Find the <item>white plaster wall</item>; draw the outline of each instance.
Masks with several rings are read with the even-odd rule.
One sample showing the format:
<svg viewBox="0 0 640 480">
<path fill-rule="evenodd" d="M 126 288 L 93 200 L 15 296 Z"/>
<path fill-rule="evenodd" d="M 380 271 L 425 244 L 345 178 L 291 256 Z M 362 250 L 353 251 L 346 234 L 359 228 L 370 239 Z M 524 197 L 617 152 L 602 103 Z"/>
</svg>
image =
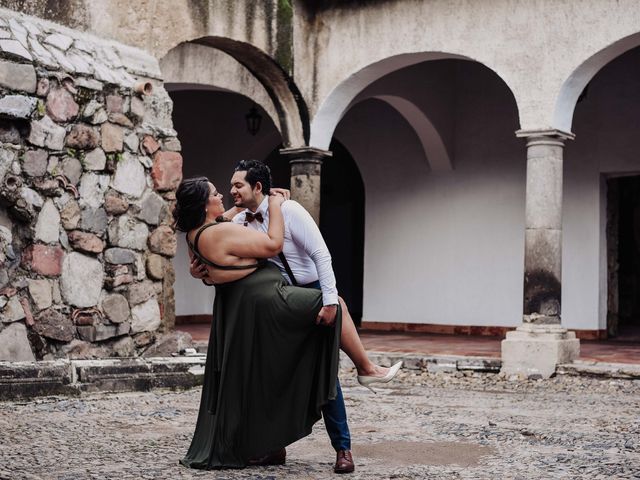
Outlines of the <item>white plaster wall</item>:
<svg viewBox="0 0 640 480">
<path fill-rule="evenodd" d="M 563 227 L 563 323 L 572 328 L 606 329 L 606 217 L 606 191 L 603 177 L 627 174 L 640 174 L 640 161 L 638 136 L 640 103 L 640 50 L 636 49 L 616 59 L 596 76 L 590 84 L 587 96 L 577 107 L 574 122 L 576 140 L 568 143 L 565 149 L 565 171 Z"/>
<path fill-rule="evenodd" d="M 440 94 L 453 86 L 456 95 L 449 95 L 436 111 L 441 117 L 440 125 L 455 123 L 455 171 L 435 173 L 429 171 L 416 135 L 398 113 L 382 102 L 375 100 L 364 101 L 352 108 L 339 125 L 336 136 L 352 154 L 362 173 L 366 192 L 365 222 L 364 321 L 500 326 L 517 325 L 521 322 L 524 242 L 524 200 L 525 154 L 524 144 L 513 136 L 517 121 L 515 107 L 507 89 L 483 68 L 467 63 L 454 65 L 457 75 L 446 74 L 452 65 L 426 65 L 411 68 L 405 78 L 400 75 L 384 84 L 388 90 L 405 86 L 404 94 L 428 113 L 428 106 L 436 104 Z M 371 87 L 371 93 L 380 93 L 380 85 Z"/>
<path fill-rule="evenodd" d="M 184 160 L 183 173 L 185 178 L 198 175 L 206 175 L 224 195 L 225 206 L 230 207 L 232 203 L 229 197 L 229 182 L 235 165 L 240 159 L 247 158 L 265 159 L 281 141 L 279 134 L 267 115 L 263 112 L 262 126 L 257 136 L 251 136 L 246 130 L 244 115 L 249 111 L 253 101 L 236 94 L 200 90 L 193 92 L 171 92 L 174 102 L 173 119 L 175 128 L 182 143 Z M 174 286 L 176 303 L 176 315 L 211 314 L 214 295 L 214 287 L 208 287 L 190 276 L 187 246 L 183 234 L 179 234 L 177 254 L 173 261 L 176 273 L 176 281 Z"/>
</svg>

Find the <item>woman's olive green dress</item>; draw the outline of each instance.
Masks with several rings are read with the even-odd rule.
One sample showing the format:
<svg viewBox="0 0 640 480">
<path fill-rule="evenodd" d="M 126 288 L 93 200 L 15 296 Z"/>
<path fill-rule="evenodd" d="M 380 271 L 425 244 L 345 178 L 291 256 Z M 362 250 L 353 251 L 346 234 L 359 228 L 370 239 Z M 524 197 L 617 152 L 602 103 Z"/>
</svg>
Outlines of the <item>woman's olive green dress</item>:
<svg viewBox="0 0 640 480">
<path fill-rule="evenodd" d="M 312 425 L 321 418 L 321 406 L 335 397 L 341 323 L 340 310 L 334 327 L 319 326 L 314 323 L 322 304 L 321 291 L 287 285 L 277 267 L 268 263 L 243 279 L 216 286 L 213 319 L 205 370 L 205 377 L 196 429 L 190 448 L 181 463 L 188 467 L 206 469 L 246 466 L 248 460 L 279 449 L 311 433 Z"/>
</svg>

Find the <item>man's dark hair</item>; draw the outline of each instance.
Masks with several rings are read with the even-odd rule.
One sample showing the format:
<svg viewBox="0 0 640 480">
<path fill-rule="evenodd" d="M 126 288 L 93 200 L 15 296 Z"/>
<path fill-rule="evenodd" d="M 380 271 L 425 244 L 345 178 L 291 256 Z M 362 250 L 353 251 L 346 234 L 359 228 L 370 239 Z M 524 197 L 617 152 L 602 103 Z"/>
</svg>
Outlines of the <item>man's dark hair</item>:
<svg viewBox="0 0 640 480">
<path fill-rule="evenodd" d="M 271 173 L 269 167 L 262 162 L 257 160 L 240 160 L 236 166 L 234 171 L 246 171 L 246 180 L 252 188 L 255 187 L 256 183 L 260 182 L 262 186 L 262 193 L 269 196 L 272 183 Z"/>
<path fill-rule="evenodd" d="M 183 232 L 187 232 L 203 224 L 206 217 L 206 206 L 210 193 L 208 178 L 201 176 L 186 179 L 181 182 L 176 192 L 176 204 L 173 213 L 176 229 Z"/>
</svg>

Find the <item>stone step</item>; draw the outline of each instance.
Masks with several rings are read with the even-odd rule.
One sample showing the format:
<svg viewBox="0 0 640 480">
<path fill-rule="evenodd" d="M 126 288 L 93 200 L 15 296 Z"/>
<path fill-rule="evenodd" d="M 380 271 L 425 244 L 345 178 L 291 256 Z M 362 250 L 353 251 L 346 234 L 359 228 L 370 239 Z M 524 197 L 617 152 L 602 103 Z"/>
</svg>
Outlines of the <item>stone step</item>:
<svg viewBox="0 0 640 480">
<path fill-rule="evenodd" d="M 640 379 L 640 364 L 605 363 L 601 362 L 577 360 L 569 364 L 562 364 L 557 366 L 556 373 L 561 374 L 577 376 L 588 376 L 608 378 L 631 379 Z"/>
<path fill-rule="evenodd" d="M 64 360 L 33 362 L 0 362 L 0 400 L 28 399 L 41 396 L 62 395 L 78 395 L 84 392 L 109 392 L 146 391 L 156 388 L 168 388 L 175 389 L 190 388 L 203 383 L 205 356 L 199 356 L 84 360 Z"/>
<path fill-rule="evenodd" d="M 88 360 L 65 360 L 30 362 L 0 362 L 0 401 L 11 400 L 26 400 L 37 397 L 62 395 L 77 396 L 85 392 L 110 392 L 147 391 L 155 388 L 186 389 L 202 384 L 204 375 L 205 355 L 200 353 L 187 356 Z M 416 353 L 368 352 L 372 361 L 382 365 L 391 365 L 401 360 L 407 370 L 449 373 L 460 371 L 470 371 L 496 374 L 500 372 L 501 362 L 500 358 L 445 355 L 427 355 Z M 555 374 L 564 375 L 625 379 L 640 379 L 640 364 L 620 364 L 580 361 L 559 365 Z M 341 352 L 340 368 L 347 369 L 353 368 L 353 364 L 345 354 Z"/>
</svg>

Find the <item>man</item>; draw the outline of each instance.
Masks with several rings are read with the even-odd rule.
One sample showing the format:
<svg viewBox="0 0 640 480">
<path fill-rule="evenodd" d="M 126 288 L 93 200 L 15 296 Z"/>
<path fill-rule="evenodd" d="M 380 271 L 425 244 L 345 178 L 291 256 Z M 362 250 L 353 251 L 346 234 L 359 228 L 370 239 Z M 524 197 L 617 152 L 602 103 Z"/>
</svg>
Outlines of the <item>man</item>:
<svg viewBox="0 0 640 480">
<path fill-rule="evenodd" d="M 318 314 L 317 323 L 329 326 L 334 324 L 337 312 L 338 300 L 335 277 L 331 264 L 331 257 L 320 231 L 310 215 L 301 205 L 294 201 L 286 201 L 282 205 L 285 227 L 285 234 L 283 252 L 285 259 L 283 264 L 282 256 L 271 258 L 289 283 L 310 288 L 319 288 L 322 292 L 323 306 Z M 269 223 L 268 198 L 271 188 L 271 176 L 269 168 L 261 162 L 254 160 L 243 160 L 238 163 L 231 181 L 231 193 L 236 207 L 245 208 L 233 218 L 234 222 L 266 233 Z M 337 452 L 334 473 L 350 473 L 354 471 L 354 464 L 351 451 L 350 436 L 342 391 L 338 380 L 336 398 L 323 407 L 324 422 L 333 447 Z M 204 272 L 193 262 L 190 274 L 199 279 Z M 264 458 L 265 462 L 269 464 L 270 459 Z"/>
</svg>

